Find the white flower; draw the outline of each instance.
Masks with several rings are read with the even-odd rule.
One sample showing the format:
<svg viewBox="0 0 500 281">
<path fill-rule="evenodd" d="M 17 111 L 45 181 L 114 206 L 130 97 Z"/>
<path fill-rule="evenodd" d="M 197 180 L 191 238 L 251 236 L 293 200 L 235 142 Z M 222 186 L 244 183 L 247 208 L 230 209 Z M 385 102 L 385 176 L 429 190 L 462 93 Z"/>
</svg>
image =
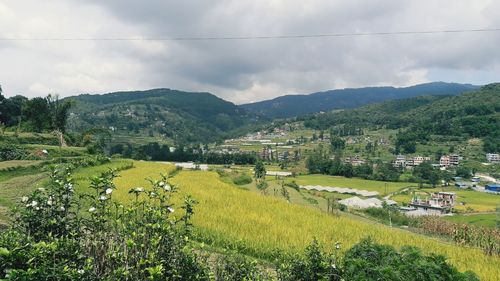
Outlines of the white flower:
<svg viewBox="0 0 500 281">
<path fill-rule="evenodd" d="M 49 199 L 47 202 L 47 205 L 52 206 L 53 202 L 53 201 Z"/>
<path fill-rule="evenodd" d="M 160 183 L 159 181 L 159 186 L 162 187 L 165 185 L 165 182 L 161 181 Z"/>
<path fill-rule="evenodd" d="M 36 201 L 32 201 L 31 204 L 32 207 L 34 207 L 38 205 L 38 202 Z"/>
<path fill-rule="evenodd" d="M 23 196 L 21 199 L 22 204 L 23 203 L 26 203 L 29 199 L 27 196 Z"/>
<path fill-rule="evenodd" d="M 60 209 L 61 211 L 65 211 L 65 207 L 61 206 Z"/>
<path fill-rule="evenodd" d="M 141 187 L 137 187 L 133 190 L 136 192 L 143 192 L 144 190 L 145 189 Z"/>
<path fill-rule="evenodd" d="M 69 183 L 65 185 L 65 189 L 66 188 L 71 191 L 72 189 L 73 191 L 73 184 Z"/>
<path fill-rule="evenodd" d="M 341 247 L 340 242 L 338 242 L 335 244 L 335 247 L 338 251 Z"/>
<path fill-rule="evenodd" d="M 100 201 L 104 201 L 108 199 L 105 195 L 101 195 L 99 198 Z"/>
<path fill-rule="evenodd" d="M 37 211 L 41 209 L 39 207 L 35 207 L 35 211 L 36 209 Z"/>
<path fill-rule="evenodd" d="M 167 184 L 163 187 L 165 191 L 170 191 L 171 190 L 171 186 L 168 184 Z"/>
<path fill-rule="evenodd" d="M 167 207 L 167 210 L 171 213 L 173 213 L 175 211 L 174 208 L 170 207 Z"/>
<path fill-rule="evenodd" d="M 79 274 L 84 274 L 84 270 L 82 269 L 80 269 L 76 272 Z"/>
<path fill-rule="evenodd" d="M 111 194 L 113 191 L 113 189 L 109 188 L 107 188 L 105 192 L 107 195 Z"/>
<path fill-rule="evenodd" d="M 92 213 L 96 211 L 96 208 L 95 207 L 91 207 L 91 209 L 90 207 L 88 211 Z"/>
<path fill-rule="evenodd" d="M 336 269 L 336 265 L 334 264 L 331 265 L 333 269 Z"/>
</svg>

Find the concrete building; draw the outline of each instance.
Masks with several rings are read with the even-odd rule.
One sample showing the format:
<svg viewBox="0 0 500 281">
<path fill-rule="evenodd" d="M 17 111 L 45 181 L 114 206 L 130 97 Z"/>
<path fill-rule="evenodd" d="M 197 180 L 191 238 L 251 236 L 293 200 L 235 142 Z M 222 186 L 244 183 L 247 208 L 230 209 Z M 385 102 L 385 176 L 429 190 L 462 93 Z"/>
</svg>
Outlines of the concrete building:
<svg viewBox="0 0 500 281">
<path fill-rule="evenodd" d="M 492 163 L 500 163 L 500 155 L 496 153 L 488 153 L 487 155 L 486 153 L 486 158 L 487 162 Z"/>
<path fill-rule="evenodd" d="M 418 196 L 414 196 L 411 201 L 409 205 L 417 210 L 421 210 L 425 211 L 430 215 L 438 215 L 443 214 L 450 213 L 455 203 L 456 199 L 456 194 L 451 192 L 438 192 L 436 193 L 432 193 L 430 196 L 423 199 Z"/>
</svg>

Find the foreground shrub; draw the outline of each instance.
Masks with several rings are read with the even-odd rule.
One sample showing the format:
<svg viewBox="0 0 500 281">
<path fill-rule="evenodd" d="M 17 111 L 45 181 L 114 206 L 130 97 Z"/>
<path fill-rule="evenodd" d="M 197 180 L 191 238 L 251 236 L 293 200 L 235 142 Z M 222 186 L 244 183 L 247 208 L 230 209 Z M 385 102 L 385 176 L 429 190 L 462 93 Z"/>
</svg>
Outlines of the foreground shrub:
<svg viewBox="0 0 500 281">
<path fill-rule="evenodd" d="M 194 200 L 187 197 L 182 207 L 186 213 L 179 218 L 173 218 L 174 207 L 170 202 L 170 197 L 175 188 L 168 183 L 168 178 L 164 176 L 161 181 L 151 181 L 151 187 L 147 189 L 140 186 L 129 191 L 134 202 L 127 206 L 111 201 L 114 188 L 115 171 L 109 171 L 91 180 L 91 192 L 80 197 L 75 195 L 71 175 L 68 170 L 53 170 L 51 174 L 51 182 L 46 188 L 35 191 L 31 196 L 23 198 L 24 208 L 20 211 L 12 228 L 0 236 L 0 277 L 12 280 L 183 280 L 208 280 L 209 272 L 203 261 L 188 248 L 190 225 L 189 221 L 193 211 Z"/>
<path fill-rule="evenodd" d="M 423 255 L 420 250 L 414 247 L 403 247 L 400 252 L 396 251 L 392 246 L 377 244 L 370 239 L 365 239 L 346 252 L 344 259 L 344 279 L 349 280 L 416 280 L 420 281 L 447 280 L 451 281 L 464 280 L 479 280 L 472 272 L 461 273 L 454 267 L 448 264 L 443 256 L 432 254 L 428 256 Z"/>
</svg>

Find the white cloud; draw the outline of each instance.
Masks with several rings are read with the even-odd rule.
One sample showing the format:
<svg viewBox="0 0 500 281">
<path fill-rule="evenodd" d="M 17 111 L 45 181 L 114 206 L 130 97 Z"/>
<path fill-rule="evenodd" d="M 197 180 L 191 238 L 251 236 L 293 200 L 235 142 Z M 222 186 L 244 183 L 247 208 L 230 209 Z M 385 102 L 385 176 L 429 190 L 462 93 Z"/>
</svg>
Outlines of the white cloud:
<svg viewBox="0 0 500 281">
<path fill-rule="evenodd" d="M 99 93 L 122 90 L 165 87 L 194 91 L 209 91 L 237 103 L 255 101 L 291 93 L 305 93 L 335 88 L 380 85 L 402 86 L 435 80 L 475 83 L 492 82 L 500 73 L 499 32 L 442 34 L 270 40 L 212 41 L 0 41 L 0 81 L 7 96 L 20 93 L 30 96 L 58 93 L 64 96 L 82 93 Z M 227 36 L 301 34 L 489 28 L 498 28 L 500 24 L 500 2 L 491 0 L 444 0 L 440 1 L 358 0 L 274 0 L 168 1 L 160 0 L 138 1 L 116 0 L 72 1 L 2 0 L 0 4 L 0 37 L 53 38 L 137 38 L 191 36 Z"/>
</svg>

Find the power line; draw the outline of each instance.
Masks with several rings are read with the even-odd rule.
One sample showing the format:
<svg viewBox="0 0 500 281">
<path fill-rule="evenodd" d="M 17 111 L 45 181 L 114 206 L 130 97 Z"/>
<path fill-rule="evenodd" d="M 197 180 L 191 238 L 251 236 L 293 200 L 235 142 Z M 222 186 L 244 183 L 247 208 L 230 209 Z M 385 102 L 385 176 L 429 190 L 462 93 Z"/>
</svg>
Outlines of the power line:
<svg viewBox="0 0 500 281">
<path fill-rule="evenodd" d="M 333 33 L 319 34 L 308 34 L 286 35 L 253 36 L 223 36 L 219 37 L 215 36 L 203 37 L 117 37 L 101 38 L 69 37 L 65 38 L 61 37 L 39 37 L 41 38 L 33 37 L 0 37 L 0 41 L 205 41 L 228 40 L 258 40 L 281 39 L 322 38 L 372 36 L 406 35 L 433 34 L 468 33 L 487 32 L 496 32 L 500 31 L 500 28 L 485 28 L 483 29 L 467 29 L 445 30 L 408 31 L 380 32 Z"/>
</svg>

